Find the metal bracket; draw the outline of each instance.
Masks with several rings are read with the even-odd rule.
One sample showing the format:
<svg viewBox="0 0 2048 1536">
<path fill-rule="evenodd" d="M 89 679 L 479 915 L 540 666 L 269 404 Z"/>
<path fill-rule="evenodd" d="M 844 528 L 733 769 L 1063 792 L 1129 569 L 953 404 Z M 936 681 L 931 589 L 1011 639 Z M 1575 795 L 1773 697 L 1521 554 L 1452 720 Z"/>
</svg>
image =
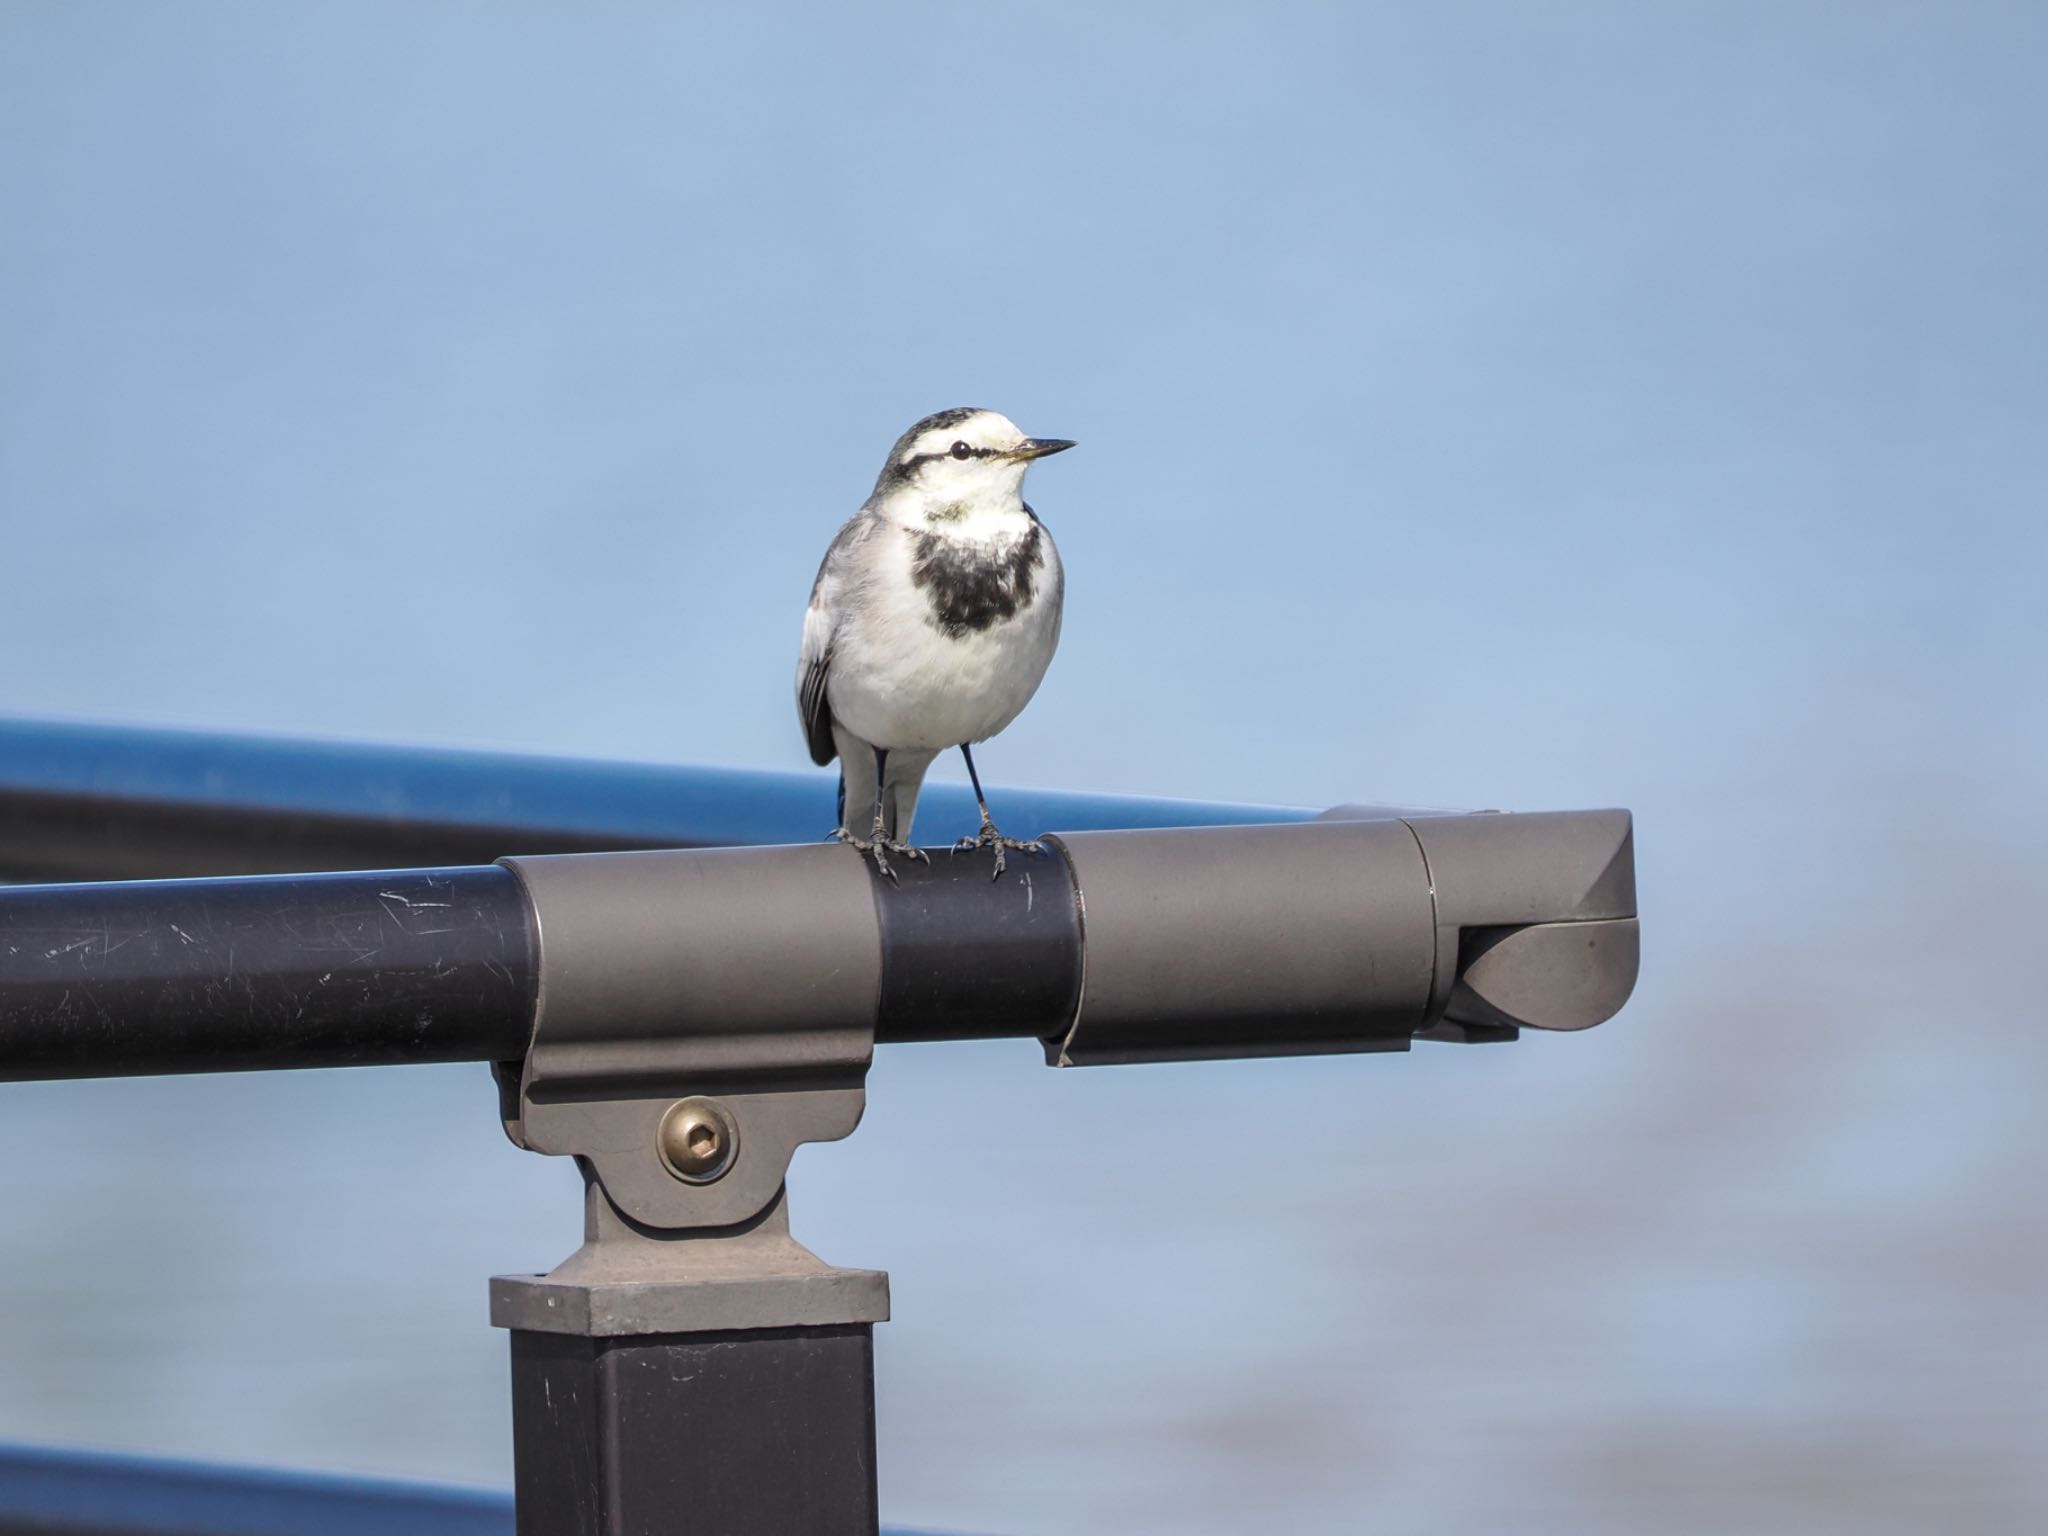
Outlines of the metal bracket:
<svg viewBox="0 0 2048 1536">
<path fill-rule="evenodd" d="M 623 1217 L 655 1230 L 733 1228 L 757 1216 L 779 1198 L 794 1150 L 805 1142 L 842 1139 L 856 1128 L 865 1110 L 864 1077 L 871 1044 L 851 1062 L 847 1041 L 817 1042 L 818 1071 L 851 1071 L 853 1085 L 821 1089 L 776 1085 L 767 1073 L 687 1076 L 655 1075 L 645 1081 L 669 1085 L 648 1094 L 590 1068 L 588 1056 L 573 1045 L 534 1048 L 519 1084 L 515 1116 L 505 1124 L 514 1143 L 528 1150 L 576 1157 Z M 708 1164 L 702 1174 L 686 1169 L 690 1131 L 698 1131 L 696 1154 Z M 694 1113 L 695 1123 L 677 1130 Z"/>
<path fill-rule="evenodd" d="M 861 1119 L 880 979 L 880 947 L 865 868 L 833 847 L 506 859 L 524 887 L 536 920 L 541 980 L 532 1041 L 504 1107 L 507 1133 L 522 1148 L 578 1157 L 622 1216 L 652 1230 L 728 1228 L 750 1221 L 776 1202 L 797 1146 L 847 1136 Z M 793 928 L 805 934 L 805 961 L 792 967 L 785 938 Z"/>
<path fill-rule="evenodd" d="M 505 861 L 523 884 L 537 929 L 540 983 L 533 1035 L 523 1063 L 498 1066 L 505 1130 L 521 1148 L 575 1157 L 586 1178 L 585 1245 L 548 1275 L 497 1276 L 492 1285 L 493 1322 L 516 1331 L 602 1338 L 868 1324 L 888 1317 L 887 1275 L 827 1266 L 789 1236 L 785 1174 L 798 1145 L 846 1137 L 862 1119 L 880 979 L 880 944 L 865 864 L 832 847 L 515 859 Z M 806 962 L 792 967 L 784 942 L 793 926 L 806 934 Z"/>
</svg>

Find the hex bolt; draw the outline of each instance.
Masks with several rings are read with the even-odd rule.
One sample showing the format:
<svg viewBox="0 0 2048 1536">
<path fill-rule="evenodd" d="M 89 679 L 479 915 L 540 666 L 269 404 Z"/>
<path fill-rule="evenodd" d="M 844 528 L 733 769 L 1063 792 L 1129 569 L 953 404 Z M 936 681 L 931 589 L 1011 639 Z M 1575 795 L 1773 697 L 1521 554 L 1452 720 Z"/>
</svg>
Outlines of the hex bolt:
<svg viewBox="0 0 2048 1536">
<path fill-rule="evenodd" d="M 656 1137 L 658 1153 L 669 1172 L 687 1183 L 706 1184 L 721 1178 L 730 1168 L 738 1155 L 738 1128 L 726 1106 L 711 1097 L 693 1097 L 677 1101 L 664 1113 Z"/>
</svg>

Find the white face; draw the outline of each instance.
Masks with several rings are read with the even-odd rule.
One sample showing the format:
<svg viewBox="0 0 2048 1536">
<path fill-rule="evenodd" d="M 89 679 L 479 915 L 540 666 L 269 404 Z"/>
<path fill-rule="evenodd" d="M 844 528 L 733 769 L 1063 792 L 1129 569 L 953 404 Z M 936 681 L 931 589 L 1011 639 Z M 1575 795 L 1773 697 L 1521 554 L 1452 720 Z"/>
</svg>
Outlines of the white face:
<svg viewBox="0 0 2048 1536">
<path fill-rule="evenodd" d="M 979 411 L 958 424 L 937 426 L 920 434 L 896 455 L 896 463 L 908 472 L 911 482 L 933 499 L 973 502 L 1017 497 L 1030 460 L 1020 453 L 1030 440 L 1011 420 L 994 411 Z"/>
<path fill-rule="evenodd" d="M 970 508 L 1014 504 L 1019 500 L 1022 482 L 1032 459 L 1064 445 L 1043 443 L 1031 438 L 1000 412 L 977 410 L 969 412 L 947 411 L 918 424 L 896 444 L 877 490 L 888 494 L 910 494 L 927 504 Z"/>
</svg>

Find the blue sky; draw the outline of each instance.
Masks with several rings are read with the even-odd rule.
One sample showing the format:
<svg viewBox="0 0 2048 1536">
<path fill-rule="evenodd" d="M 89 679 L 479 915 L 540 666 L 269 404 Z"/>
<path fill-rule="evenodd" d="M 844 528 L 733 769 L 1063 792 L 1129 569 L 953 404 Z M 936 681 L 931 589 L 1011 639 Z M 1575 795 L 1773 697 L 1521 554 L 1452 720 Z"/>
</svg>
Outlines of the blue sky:
<svg viewBox="0 0 2048 1536">
<path fill-rule="evenodd" d="M 407 8 L 317 14 L 206 6 L 135 15 L 90 6 L 10 10 L 0 272 L 0 492 L 19 539 L 2 640 L 18 654 L 63 624 L 68 642 L 8 687 L 12 707 L 468 739 L 746 763 L 800 763 L 783 676 L 814 558 L 902 424 L 937 405 L 976 400 L 1084 444 L 1032 487 L 1075 572 L 1067 648 L 1041 702 L 988 761 L 998 776 L 1251 798 L 1487 801 L 1623 796 L 1717 727 L 1779 740 L 1821 713 L 1874 732 L 1900 716 L 1984 711 L 1968 656 L 2012 640 L 2039 554 L 2042 196 L 2014 159 L 2038 117 L 2026 76 L 2042 26 L 2027 11 L 1667 6 L 1082 12 Z"/>
<path fill-rule="evenodd" d="M 1071 584 L 1063 648 L 1038 701 L 980 760 L 989 780 L 1251 800 L 1636 809 L 1649 955 L 1638 1003 L 1597 1035 L 1474 1059 L 1265 1068 L 1258 1092 L 1323 1101 L 1332 1079 L 1421 1097 L 1465 1148 L 1539 1083 L 1521 1131 L 1530 1168 L 1577 1169 L 1603 1119 L 1661 1106 L 1639 1132 L 1703 1149 L 1668 1199 L 1740 1250 L 1777 1207 L 1716 1183 L 1768 1134 L 1789 1213 L 1844 1210 L 1861 1169 L 1919 1190 L 1864 1235 L 1912 1247 L 2041 1158 L 1997 1060 L 2039 1061 L 2015 1024 L 2039 1003 L 1981 958 L 2042 901 L 2048 342 L 2048 214 L 2038 8 L 1803 3 L 1072 7 L 0 6 L 0 709 L 782 767 L 803 763 L 790 693 L 800 611 L 818 555 L 904 424 L 941 405 L 983 403 L 1082 447 L 1033 471 L 1031 497 L 1063 548 Z M 1012 1487 L 972 1439 L 886 1449 L 901 1517 L 1014 1528 L 1133 1529 L 1115 1469 L 1046 1431 L 1061 1389 L 1011 1358 L 1003 1445 L 1063 1476 Z M 1617 1308 L 1688 1288 L 1721 1302 L 1727 1338 L 1819 1338 L 1857 1265 L 1855 1241 L 1798 1271 L 1650 1238 L 1608 1227 Z M 853 1261 L 918 1259 L 961 1333 L 901 1321 L 906 1422 L 973 1330 L 967 1280 L 904 1210 Z M 924 1089 L 848 1145 L 906 1179 L 917 1126 L 1013 1108 L 972 1053 L 901 1070 Z M 1227 1078 L 1195 1071 L 1028 1093 L 1157 1147 Z M 1640 1422 L 1642 1392 L 1690 1368 L 1587 1322 L 1614 1389 L 1587 1422 Z M 358 1462 L 494 1476 L 501 1450 L 477 1437 L 344 1440 Z M 1272 1494 L 1270 1455 L 1191 1493 L 1176 1530 Z M 1737 1405 L 1808 1404 L 1829 1371 L 1778 1349 Z M 1359 1486 L 1332 1471 L 1289 1506 L 1300 1529 L 1342 1528 Z M 1575 1530 L 1628 1514 L 1596 1477 L 1545 1496 Z M 1492 1518 L 1424 1476 L 1401 1496 L 1427 1529 Z M 1282 1273 L 1319 1274 L 1313 1229 L 1252 1227 Z M 1021 1181 L 1017 1222 L 1058 1255 L 1064 1205 Z M 1396 1227 L 1478 1233 L 1453 1205 L 1402 1205 Z M 1204 1461 L 1205 1430 L 1146 1440 L 1161 1470 Z M 1163 1365 L 1129 1411 L 1204 1400 Z M 1130 1317 L 1103 1308 L 1094 1337 L 1145 1353 Z M 1171 1158 L 1122 1186 L 1124 1201 L 1163 1199 Z M 1930 1034 L 1973 1038 L 1976 1065 L 1926 1056 Z M 1353 1195 L 1394 1147 L 1361 1130 Z M 1545 1380 L 1538 1346 L 1504 1334 L 1522 1383 Z M 485 1204 L 503 1160 L 441 1192 Z M 1021 1177 L 1018 1148 L 989 1148 L 982 1178 Z M 2005 1421 L 2040 1426 L 2043 1404 L 2015 1385 Z M 1502 1474 L 1524 1513 L 1548 1472 Z M 1219 1278 L 1191 1317 L 1245 1305 Z M 77 1421 L 113 1423 L 114 1384 Z M 2039 1328 L 1998 1350 L 2048 1352 Z M 1889 1441 L 1842 1450 L 1888 1466 Z"/>
</svg>

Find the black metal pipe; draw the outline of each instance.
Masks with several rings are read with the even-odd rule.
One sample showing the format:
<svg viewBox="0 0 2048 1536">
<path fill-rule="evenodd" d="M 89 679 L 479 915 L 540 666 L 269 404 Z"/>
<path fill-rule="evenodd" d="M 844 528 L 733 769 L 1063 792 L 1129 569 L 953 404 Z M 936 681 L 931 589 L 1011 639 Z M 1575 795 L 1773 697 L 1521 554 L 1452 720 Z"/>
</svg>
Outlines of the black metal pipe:
<svg viewBox="0 0 2048 1536">
<path fill-rule="evenodd" d="M 0 890 L 0 1080 L 516 1059 L 526 1050 L 538 982 L 531 914 L 518 882 L 506 868 L 478 867 L 351 874 L 18 887 Z"/>
<path fill-rule="evenodd" d="M 0 887 L 0 1081 L 521 1059 L 530 1043 L 539 985 L 538 926 L 528 894 L 508 867 L 485 865 L 426 870 Z M 1081 932 L 1070 872 L 1059 855 L 1015 856 L 1003 881 L 990 881 L 988 856 L 939 853 L 931 863 L 905 861 L 899 881 L 874 885 L 883 972 L 873 1017 L 878 1042 L 1036 1036 L 1063 1030 L 1079 997 Z M 649 964 L 662 965 L 669 949 L 656 937 L 645 946 Z"/>
<path fill-rule="evenodd" d="M 1035 1036 L 1058 1064 L 1403 1049 L 1411 1038 L 1504 1039 L 1521 1027 L 1576 1030 L 1609 1018 L 1627 1000 L 1637 969 L 1631 818 L 1622 811 L 1055 834 L 1042 854 L 1016 854 L 999 881 L 986 851 L 899 861 L 895 880 L 881 879 L 858 853 L 829 845 L 520 858 L 498 865 L 390 872 L 0 888 L 0 1080 L 527 1058 L 535 1032 L 580 1047 L 568 1076 L 632 1069 L 659 1075 L 675 1044 L 792 1029 L 871 1030 L 875 1042 Z M 719 1070 L 718 1048 L 690 1070 Z"/>
<path fill-rule="evenodd" d="M 1002 879 L 992 879 L 989 854 L 936 851 L 925 861 L 898 860 L 896 879 L 872 883 L 882 958 L 875 1039 L 883 1043 L 996 1038 L 1049 1038 L 1064 1033 L 1079 1006 L 1083 972 L 1083 939 L 1079 904 L 1071 866 L 1055 842 L 1039 854 L 1011 854 Z"/>
</svg>

